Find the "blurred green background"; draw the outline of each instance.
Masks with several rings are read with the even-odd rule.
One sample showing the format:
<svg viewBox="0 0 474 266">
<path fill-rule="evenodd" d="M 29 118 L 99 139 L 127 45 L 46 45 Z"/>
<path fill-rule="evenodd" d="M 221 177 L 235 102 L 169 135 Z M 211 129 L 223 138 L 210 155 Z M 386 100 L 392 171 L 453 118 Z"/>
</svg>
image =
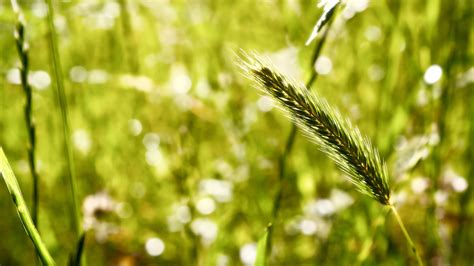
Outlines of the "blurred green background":
<svg viewBox="0 0 474 266">
<path fill-rule="evenodd" d="M 239 48 L 265 55 L 282 71 L 303 84 L 315 70 L 319 75 L 312 88 L 325 98 L 372 140 L 388 163 L 393 200 L 427 265 L 472 265 L 474 240 L 474 2 L 461 0 L 403 1 L 347 0 L 337 11 L 320 56 L 315 65 L 311 65 L 311 56 L 321 37 L 308 46 L 304 45 L 322 11 L 316 1 L 304 0 L 195 0 L 191 1 L 151 0 L 63 0 L 55 2 L 55 22 L 68 102 L 81 216 L 86 233 L 85 257 L 90 265 L 251 265 L 255 260 L 256 243 L 270 221 L 274 225 L 269 265 L 410 265 L 415 261 L 395 220 L 382 205 L 357 192 L 328 158 L 298 132 L 292 152 L 287 159 L 284 180 L 279 182 L 279 162 L 292 124 L 242 73 L 237 65 Z M 37 160 L 40 178 L 39 230 L 58 265 L 65 265 L 77 239 L 72 227 L 71 204 L 59 107 L 55 92 L 55 80 L 50 62 L 46 5 L 42 0 L 19 1 L 25 15 L 30 62 L 30 82 L 33 88 L 33 114 L 37 129 Z M 23 110 L 25 96 L 19 82 L 18 55 L 13 34 L 16 18 L 9 1 L 0 0 L 0 142 L 14 169 L 27 202 L 31 204 L 32 182 L 27 160 L 28 139 Z M 0 186 L 0 265 L 30 265 L 35 258 L 34 249 L 23 229 L 3 180 Z M 273 221 L 272 210 L 280 186 L 283 196 L 277 218 Z"/>
</svg>

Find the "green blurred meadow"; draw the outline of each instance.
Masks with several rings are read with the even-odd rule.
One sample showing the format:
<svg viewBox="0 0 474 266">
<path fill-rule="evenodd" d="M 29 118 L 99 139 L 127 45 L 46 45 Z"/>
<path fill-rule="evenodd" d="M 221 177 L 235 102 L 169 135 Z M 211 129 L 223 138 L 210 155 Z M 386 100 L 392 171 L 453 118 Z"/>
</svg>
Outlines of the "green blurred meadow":
<svg viewBox="0 0 474 266">
<path fill-rule="evenodd" d="M 253 265 L 258 243 L 268 224 L 273 223 L 267 265 L 415 265 L 415 260 L 393 215 L 384 206 L 359 193 L 329 158 L 298 131 L 290 154 L 283 155 L 292 123 L 243 73 L 238 65 L 240 49 L 264 55 L 281 71 L 304 84 L 314 72 L 317 77 L 312 87 L 372 140 L 389 167 L 392 198 L 426 265 L 472 265 L 474 261 L 474 11 L 474 2 L 461 0 L 401 1 L 346 0 L 339 6 L 330 25 L 309 46 L 305 43 L 323 10 L 312 0 L 190 0 L 54 0 L 54 19 L 69 116 L 70 134 L 81 226 L 86 235 L 82 263 L 92 265 Z M 36 127 L 36 161 L 39 177 L 39 232 L 57 265 L 66 265 L 69 257 L 75 251 L 78 236 L 75 231 L 63 127 L 49 40 L 48 7 L 43 0 L 18 1 L 25 18 L 26 39 L 29 44 L 29 82 L 32 88 L 32 114 Z M 28 163 L 28 133 L 24 116 L 25 94 L 20 84 L 19 59 L 13 34 L 17 19 L 9 0 L 0 0 L 0 143 L 12 166 L 30 210 L 32 202 L 32 178 Z M 3 179 L 0 186 L 0 265 L 34 265 L 35 250 L 21 223 Z M 324 44 L 315 65 L 311 61 L 315 49 L 324 38 Z"/>
</svg>

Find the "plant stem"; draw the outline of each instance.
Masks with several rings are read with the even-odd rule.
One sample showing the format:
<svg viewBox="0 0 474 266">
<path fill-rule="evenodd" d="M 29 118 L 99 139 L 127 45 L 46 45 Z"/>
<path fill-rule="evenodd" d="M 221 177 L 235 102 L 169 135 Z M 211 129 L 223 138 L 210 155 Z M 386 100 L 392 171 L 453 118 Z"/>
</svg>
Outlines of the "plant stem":
<svg viewBox="0 0 474 266">
<path fill-rule="evenodd" d="M 394 214 L 399 225 L 410 247 L 410 248 L 415 255 L 418 263 L 418 265 L 423 265 L 423 263 L 417 251 L 416 247 L 409 234 L 405 227 L 403 222 L 401 218 L 398 213 L 398 212 L 394 206 L 390 204 L 391 205 L 389 205 Z"/>
<path fill-rule="evenodd" d="M 82 230 L 76 192 L 76 182 L 74 161 L 72 147 L 70 139 L 70 130 L 67 106 L 67 101 L 65 93 L 62 71 L 59 54 L 55 27 L 54 22 L 54 12 L 52 4 L 52 0 L 46 0 L 48 7 L 48 23 L 50 32 L 49 36 L 52 59 L 52 63 L 55 74 L 58 99 L 60 107 L 63 131 L 64 139 L 64 147 L 67 159 L 69 181 L 70 185 L 70 191 L 72 199 L 71 209 L 75 235 L 79 238 Z"/>
<path fill-rule="evenodd" d="M 33 103 L 32 98 L 32 89 L 28 82 L 29 67 L 28 44 L 25 39 L 25 24 L 23 15 L 16 0 L 11 0 L 11 3 L 13 10 L 17 15 L 17 21 L 15 33 L 16 45 L 20 60 L 20 68 L 19 66 L 21 82 L 26 98 L 24 109 L 24 113 L 29 141 L 27 147 L 29 166 L 33 182 L 32 197 L 32 217 L 34 225 L 38 228 L 38 216 L 39 194 L 39 176 L 36 167 L 35 150 L 36 152 L 36 131 L 32 113 L 32 107 Z"/>
<path fill-rule="evenodd" d="M 295 123 L 293 123 L 289 134 L 287 138 L 284 150 L 279 159 L 278 188 L 273 204 L 272 214 L 272 218 L 273 224 L 278 216 L 279 211 L 281 206 L 281 202 L 283 194 L 283 183 L 285 175 L 286 169 L 287 159 L 289 156 L 295 141 L 296 137 L 297 127 Z M 310 89 L 318 77 L 317 72 L 313 69 L 315 63 L 319 57 L 323 47 L 327 38 L 328 33 L 332 24 L 333 18 L 328 22 L 326 29 L 319 42 L 315 48 L 312 57 L 310 66 L 311 70 L 311 75 L 306 84 L 306 88 Z M 269 230 L 268 239 L 268 245 L 267 252 L 271 252 L 272 249 L 273 227 Z"/>
<path fill-rule="evenodd" d="M 279 159 L 279 186 L 274 202 L 272 213 L 272 219 L 273 221 L 277 218 L 280 207 L 282 195 L 282 183 L 284 179 L 287 159 L 291 151 L 296 137 L 297 127 L 295 123 L 292 123 L 292 126 L 290 132 L 287 137 L 285 147 L 283 152 Z M 320 41 L 316 47 L 312 56 L 310 67 L 313 68 L 315 63 L 319 57 L 326 40 L 327 35 L 331 26 L 333 19 L 328 24 L 326 29 Z M 318 76 L 316 71 L 312 69 L 310 78 L 306 84 L 306 88 L 309 90 L 316 80 L 317 76 Z"/>
<path fill-rule="evenodd" d="M 0 147 L 0 174 L 3 178 L 6 184 L 16 208 L 21 221 L 26 232 L 32 241 L 35 247 L 37 253 L 43 265 L 56 265 L 53 259 L 49 253 L 38 232 L 29 213 L 16 178 L 6 157 L 3 151 L 2 147 Z"/>
</svg>

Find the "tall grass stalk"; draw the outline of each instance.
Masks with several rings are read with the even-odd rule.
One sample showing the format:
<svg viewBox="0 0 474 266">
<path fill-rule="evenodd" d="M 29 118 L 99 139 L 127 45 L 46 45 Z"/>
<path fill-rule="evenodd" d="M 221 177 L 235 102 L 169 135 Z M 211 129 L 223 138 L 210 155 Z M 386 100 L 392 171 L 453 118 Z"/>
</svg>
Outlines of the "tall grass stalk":
<svg viewBox="0 0 474 266">
<path fill-rule="evenodd" d="M 319 146 L 320 150 L 329 156 L 345 174 L 350 182 L 354 184 L 359 191 L 382 204 L 391 208 L 406 238 L 410 248 L 415 253 L 419 266 L 423 264 L 414 244 L 394 206 L 390 202 L 390 192 L 386 165 L 368 139 L 362 136 L 359 130 L 351 124 L 349 120 L 343 119 L 340 114 L 329 105 L 326 100 L 312 93 L 306 88 L 293 82 L 271 68 L 255 55 L 248 56 L 242 64 L 244 71 L 255 80 L 263 91 L 272 96 L 279 105 L 306 134 L 309 138 Z"/>
<path fill-rule="evenodd" d="M 20 60 L 20 76 L 21 82 L 26 99 L 24 107 L 24 113 L 28 136 L 28 143 L 27 147 L 28 155 L 28 161 L 33 183 L 32 196 L 32 219 L 34 224 L 38 229 L 39 195 L 39 175 L 36 168 L 36 158 L 35 154 L 36 148 L 36 131 L 35 124 L 33 120 L 32 109 L 33 104 L 32 95 L 32 89 L 28 81 L 29 67 L 29 58 L 28 56 L 29 46 L 25 38 L 25 21 L 19 5 L 16 0 L 11 0 L 11 4 L 14 12 L 17 16 L 16 28 L 14 34 L 16 42 L 16 45 Z"/>
<path fill-rule="evenodd" d="M 36 228 L 30 215 L 27 207 L 16 178 L 4 152 L 2 147 L 0 147 L 0 174 L 4 180 L 14 203 L 19 216 L 25 230 L 27 234 L 30 238 L 43 265 L 55 265 L 55 263 L 48 251 L 39 234 L 38 230 Z"/>
<path fill-rule="evenodd" d="M 282 153 L 279 158 L 278 165 L 278 189 L 275 198 L 273 202 L 272 217 L 272 222 L 275 222 L 278 216 L 279 211 L 281 207 L 281 202 L 283 195 L 283 184 L 284 178 L 286 174 L 286 170 L 287 160 L 290 154 L 294 144 L 296 137 L 297 127 L 295 123 L 292 123 L 291 129 L 286 140 L 284 149 Z M 332 24 L 333 19 L 329 19 L 327 27 L 319 42 L 315 47 L 309 67 L 311 74 L 306 84 L 306 88 L 310 89 L 316 80 L 318 76 L 317 72 L 314 70 L 314 66 L 321 53 L 323 47 L 326 41 L 329 30 Z M 266 250 L 267 252 L 271 252 L 273 243 L 272 241 L 273 233 L 273 229 L 268 229 L 268 247 Z"/>
<path fill-rule="evenodd" d="M 79 238 L 82 231 L 79 211 L 79 207 L 77 199 L 77 192 L 74 159 L 70 136 L 71 136 L 69 122 L 67 102 L 65 91 L 61 65 L 58 48 L 58 44 L 54 22 L 54 11 L 52 3 L 52 0 L 46 0 L 48 8 L 48 24 L 50 32 L 49 39 L 51 52 L 52 64 L 54 70 L 56 82 L 57 95 L 60 108 L 64 141 L 64 146 L 67 162 L 67 167 L 70 186 L 71 199 L 72 203 L 71 206 L 71 213 L 75 234 Z"/>
<path fill-rule="evenodd" d="M 279 170 L 278 174 L 279 182 L 279 186 L 274 202 L 272 213 L 272 219 L 273 221 L 277 218 L 281 203 L 282 193 L 282 183 L 284 179 L 286 167 L 287 160 L 293 147 L 294 143 L 296 137 L 297 127 L 295 123 L 293 123 L 289 134 L 286 140 L 284 149 L 279 159 Z M 318 76 L 317 72 L 313 69 L 316 62 L 319 57 L 323 47 L 326 41 L 328 33 L 332 23 L 332 20 L 330 20 L 326 29 L 319 42 L 315 47 L 313 55 L 310 63 L 311 75 L 306 84 L 306 88 L 309 90 L 316 80 Z"/>
</svg>

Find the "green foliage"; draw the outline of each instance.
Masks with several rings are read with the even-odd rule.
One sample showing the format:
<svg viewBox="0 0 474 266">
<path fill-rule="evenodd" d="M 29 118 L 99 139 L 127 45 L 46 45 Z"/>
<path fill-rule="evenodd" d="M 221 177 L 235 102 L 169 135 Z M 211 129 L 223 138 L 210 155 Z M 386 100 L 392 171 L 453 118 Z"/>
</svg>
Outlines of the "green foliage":
<svg viewBox="0 0 474 266">
<path fill-rule="evenodd" d="M 310 46 L 304 45 L 323 11 L 314 0 L 290 1 L 230 1 L 208 0 L 184 1 L 113 0 L 63 1 L 51 1 L 55 19 L 48 21 L 47 4 L 42 1 L 18 1 L 24 13 L 32 103 L 31 116 L 36 132 L 35 160 L 39 179 L 39 231 L 45 245 L 58 265 L 66 265 L 80 247 L 73 225 L 68 159 L 63 143 L 69 139 L 76 184 L 77 209 L 87 237 L 81 261 L 93 265 L 237 265 L 253 263 L 263 228 L 272 223 L 272 233 L 268 235 L 267 265 L 408 265 L 416 262 L 394 215 L 369 197 L 363 197 L 337 168 L 337 164 L 295 131 L 291 152 L 286 147 L 294 125 L 276 110 L 267 95 L 259 95 L 235 64 L 239 49 L 256 52 L 270 58 L 278 72 L 294 80 L 312 81 L 311 91 L 323 96 L 370 139 L 387 165 L 386 175 L 391 189 L 390 197 L 413 240 L 423 261 L 429 264 L 471 265 L 474 234 L 473 142 L 474 92 L 472 78 L 474 51 L 473 7 L 469 1 L 342 1 Z M 29 134 L 24 115 L 25 97 L 18 69 L 21 64 L 14 35 L 18 18 L 7 1 L 0 1 L 0 141 L 31 211 L 33 188 L 28 153 Z M 25 233 L 7 188 L 0 185 L 1 232 L 0 265 L 28 265 L 36 258 L 34 247 Z M 56 72 L 62 74 L 70 133 L 65 133 L 57 93 Z M 60 67 L 52 67 L 50 40 L 51 26 L 55 29 Z M 425 73 L 436 81 L 425 82 Z"/>
</svg>

